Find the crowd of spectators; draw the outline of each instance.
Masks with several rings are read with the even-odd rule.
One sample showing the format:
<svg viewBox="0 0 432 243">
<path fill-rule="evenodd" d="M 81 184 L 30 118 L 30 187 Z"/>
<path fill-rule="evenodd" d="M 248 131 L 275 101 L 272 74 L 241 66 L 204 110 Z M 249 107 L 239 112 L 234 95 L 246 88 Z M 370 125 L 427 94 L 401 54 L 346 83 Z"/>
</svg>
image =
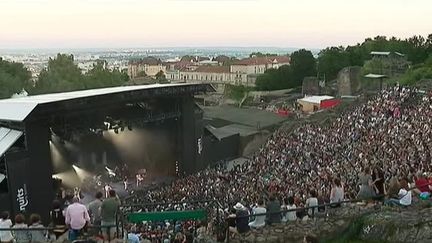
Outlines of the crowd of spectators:
<svg viewBox="0 0 432 243">
<path fill-rule="evenodd" d="M 267 212 L 275 208 L 274 198 L 284 208 L 312 206 L 328 202 L 334 203 L 347 199 L 387 198 L 387 204 L 411 205 L 411 188 L 417 185 L 416 192 L 421 193 L 430 192 L 429 181 L 431 171 L 432 107 L 432 99 L 430 94 L 419 92 L 415 89 L 397 86 L 383 91 L 366 102 L 346 112 L 327 125 L 305 124 L 291 132 L 282 128 L 273 134 L 255 156 L 248 161 L 229 170 L 221 166 L 210 168 L 193 175 L 178 179 L 170 185 L 152 190 L 139 199 L 142 202 L 190 201 L 204 199 L 213 199 L 223 203 L 229 214 L 235 205 L 242 206 L 249 211 L 262 210 L 265 201 Z M 315 213 L 310 211 L 296 214 L 297 218 Z M 284 217 L 284 221 L 295 218 L 290 215 Z"/>
<path fill-rule="evenodd" d="M 70 241 L 74 241 L 79 239 L 88 234 L 92 230 L 96 231 L 91 235 L 101 238 L 98 239 L 115 239 L 116 222 L 115 218 L 120 204 L 120 200 L 117 196 L 114 190 L 110 190 L 108 199 L 101 199 L 102 192 L 97 192 L 95 200 L 88 207 L 81 203 L 80 199 L 72 194 L 54 200 L 50 214 L 50 222 L 47 228 L 42 223 L 40 215 L 36 214 L 31 214 L 28 225 L 24 214 L 17 214 L 12 222 L 10 218 L 9 212 L 3 212 L 0 217 L 0 242 L 20 242 L 24 243 L 33 242 L 52 242 L 62 237 Z"/>
<path fill-rule="evenodd" d="M 259 228 L 267 224 L 286 222 L 311 217 L 323 209 L 319 207 L 304 211 L 280 213 L 281 210 L 315 206 L 330 202 L 337 208 L 344 199 L 383 199 L 387 205 L 411 206 L 413 194 L 427 197 L 431 190 L 432 126 L 432 96 L 415 89 L 397 86 L 383 91 L 366 102 L 344 113 L 328 125 L 320 125 L 307 123 L 292 131 L 281 128 L 272 135 L 261 149 L 249 160 L 231 169 L 221 165 L 175 180 L 172 184 L 152 189 L 134 197 L 134 203 L 155 203 L 155 207 L 145 207 L 147 211 L 191 210 L 195 207 L 186 202 L 206 199 L 218 201 L 225 210 L 230 231 L 238 233 L 248 231 L 250 227 Z M 159 224 L 142 224 L 129 226 L 130 239 L 135 239 L 138 233 L 142 238 L 151 238 L 156 235 L 169 241 L 188 242 L 189 234 L 197 234 L 199 227 L 203 231 L 212 230 L 194 222 L 163 222 Z M 113 223 L 113 218 L 107 217 L 96 208 L 105 208 L 112 212 L 117 202 L 113 199 L 102 200 L 102 195 L 89 205 L 89 218 L 84 215 L 83 221 L 104 225 Z M 68 217 L 68 212 L 74 215 L 75 207 L 66 211 L 66 224 L 75 225 Z M 9 223 L 8 216 L 4 215 L 0 221 L 0 228 Z M 257 214 L 268 213 L 268 215 L 248 218 L 249 213 Z M 55 205 L 53 211 L 58 213 L 61 207 Z M 80 215 L 85 208 L 75 208 Z M 215 225 L 211 217 L 208 226 Z M 19 219 L 14 226 L 24 227 L 18 223 Z M 185 203 L 169 204 L 174 201 Z M 32 225 L 38 222 L 34 218 Z M 78 202 L 71 200 L 72 205 Z"/>
</svg>

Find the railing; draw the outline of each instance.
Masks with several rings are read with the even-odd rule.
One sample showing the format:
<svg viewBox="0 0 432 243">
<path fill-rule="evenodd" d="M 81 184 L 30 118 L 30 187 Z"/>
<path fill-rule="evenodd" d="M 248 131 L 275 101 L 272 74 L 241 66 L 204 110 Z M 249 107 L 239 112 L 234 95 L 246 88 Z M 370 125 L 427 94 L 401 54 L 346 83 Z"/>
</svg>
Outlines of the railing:
<svg viewBox="0 0 432 243">
<path fill-rule="evenodd" d="M 325 203 L 314 206 L 305 207 L 301 207 L 293 209 L 282 210 L 276 211 L 257 214 L 250 214 L 242 216 L 231 217 L 231 219 L 246 218 L 250 218 L 260 216 L 269 216 L 280 215 L 285 214 L 291 212 L 308 212 L 310 208 L 312 213 L 311 218 L 315 219 L 315 209 L 320 208 L 325 208 L 325 216 L 328 217 L 328 209 L 332 209 L 335 210 L 339 209 L 342 204 L 355 203 L 371 200 L 380 201 L 390 195 L 387 194 L 379 194 L 367 199 L 360 199 L 344 200 L 339 202 L 329 203 Z M 226 237 L 226 242 L 230 242 L 229 241 L 230 234 L 228 226 L 225 233 Z M 419 188 L 416 186 L 408 189 L 408 192 Z M 422 185 L 423 186 L 428 186 L 432 185 L 432 182 Z M 305 214 L 304 216 L 308 215 L 309 214 Z M 229 218 L 225 219 L 228 220 Z"/>
<path fill-rule="evenodd" d="M 291 212 L 308 212 L 310 208 L 311 209 L 312 215 L 309 217 L 314 218 L 315 218 L 315 209 L 323 208 L 324 206 L 326 213 L 328 208 L 336 209 L 343 204 L 351 203 L 355 203 L 363 201 L 364 200 L 357 199 L 353 199 L 355 200 L 346 200 L 338 202 L 330 203 L 325 203 L 314 206 L 305 207 L 301 207 L 293 209 L 282 210 L 263 213 L 257 214 L 250 214 L 242 216 L 231 217 L 231 219 L 247 218 L 251 218 L 259 216 L 265 216 L 269 217 L 276 215 L 280 215 L 282 218 L 282 215 Z M 229 227 L 227 227 L 226 232 L 226 242 L 230 241 L 229 237 L 230 237 Z M 305 216 L 308 215 L 307 213 Z M 227 220 L 229 219 L 228 217 Z"/>
<path fill-rule="evenodd" d="M 134 223 L 142 219 L 151 225 L 154 223 L 161 222 L 168 220 L 171 225 L 175 225 L 177 221 L 183 221 L 193 222 L 195 228 L 197 222 L 203 221 L 216 221 L 218 220 L 223 222 L 223 215 L 221 212 L 222 207 L 218 201 L 212 200 L 197 200 L 195 201 L 162 202 L 160 203 L 135 203 L 122 205 L 119 209 L 118 220 L 119 224 Z M 176 211 L 175 206 L 178 205 L 182 205 L 180 211 Z M 157 240 L 162 240 L 155 236 Z M 148 233 L 147 231 L 140 233 Z"/>
<path fill-rule="evenodd" d="M 0 228 L 0 232 L 11 232 L 13 237 L 15 238 L 17 232 L 29 232 L 27 233 L 36 232 L 41 232 L 46 240 L 42 242 L 54 242 L 62 240 L 61 242 L 69 238 L 69 233 L 70 229 L 65 226 L 63 227 L 51 227 L 29 228 Z M 81 229 L 77 240 L 88 240 L 94 238 L 98 238 L 104 242 L 109 242 L 116 238 L 120 238 L 118 227 L 118 225 L 107 225 L 103 226 L 95 225 L 88 225 Z M 111 230 L 115 228 L 116 230 L 117 237 L 111 233 Z M 58 237 L 56 237 L 56 230 L 63 233 Z M 104 235 L 103 231 L 107 232 Z M 31 233 L 29 237 L 31 238 Z"/>
</svg>

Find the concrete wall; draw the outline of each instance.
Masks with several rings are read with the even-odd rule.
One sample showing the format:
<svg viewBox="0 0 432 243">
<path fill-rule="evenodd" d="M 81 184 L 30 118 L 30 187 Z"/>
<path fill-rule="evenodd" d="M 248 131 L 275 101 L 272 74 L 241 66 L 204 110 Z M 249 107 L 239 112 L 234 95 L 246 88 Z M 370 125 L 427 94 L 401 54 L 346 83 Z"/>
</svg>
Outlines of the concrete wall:
<svg viewBox="0 0 432 243">
<path fill-rule="evenodd" d="M 320 104 L 315 103 L 307 102 L 300 100 L 298 102 L 302 107 L 301 111 L 302 110 L 304 112 L 312 112 L 318 110 L 319 110 L 320 106 Z"/>
</svg>

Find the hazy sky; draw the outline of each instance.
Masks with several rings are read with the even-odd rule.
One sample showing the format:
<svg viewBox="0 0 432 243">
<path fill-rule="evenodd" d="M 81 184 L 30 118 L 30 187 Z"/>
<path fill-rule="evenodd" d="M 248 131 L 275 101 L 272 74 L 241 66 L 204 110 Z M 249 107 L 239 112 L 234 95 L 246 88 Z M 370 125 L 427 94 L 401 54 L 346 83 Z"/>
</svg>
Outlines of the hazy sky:
<svg viewBox="0 0 432 243">
<path fill-rule="evenodd" d="M 379 35 L 394 35 L 398 37 L 405 37 L 417 34 L 426 35 L 432 32 L 432 0 L 256 0 L 0 0 L 0 48 L 50 48 L 115 47 L 159 47 L 192 46 L 263 46 L 319 48 L 331 45 L 342 45 L 360 43 L 364 38 Z"/>
</svg>

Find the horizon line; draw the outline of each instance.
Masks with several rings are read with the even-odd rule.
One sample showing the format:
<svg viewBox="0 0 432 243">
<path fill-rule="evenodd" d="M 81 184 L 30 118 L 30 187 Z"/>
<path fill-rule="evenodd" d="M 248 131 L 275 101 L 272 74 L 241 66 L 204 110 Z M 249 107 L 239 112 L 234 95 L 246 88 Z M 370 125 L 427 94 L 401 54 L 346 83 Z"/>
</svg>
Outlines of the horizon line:
<svg viewBox="0 0 432 243">
<path fill-rule="evenodd" d="M 315 47 L 311 48 L 303 47 L 281 46 L 259 46 L 261 45 L 253 46 L 226 45 L 215 46 L 209 45 L 207 46 L 147 46 L 149 47 L 143 46 L 134 46 L 126 47 L 128 46 L 120 47 L 0 47 L 0 51 L 5 50 L 77 50 L 100 49 L 149 49 L 147 50 L 156 49 L 210 49 L 237 48 L 242 49 L 261 48 L 266 49 L 270 48 L 279 49 L 295 49 L 320 50 L 324 48 Z"/>
</svg>

